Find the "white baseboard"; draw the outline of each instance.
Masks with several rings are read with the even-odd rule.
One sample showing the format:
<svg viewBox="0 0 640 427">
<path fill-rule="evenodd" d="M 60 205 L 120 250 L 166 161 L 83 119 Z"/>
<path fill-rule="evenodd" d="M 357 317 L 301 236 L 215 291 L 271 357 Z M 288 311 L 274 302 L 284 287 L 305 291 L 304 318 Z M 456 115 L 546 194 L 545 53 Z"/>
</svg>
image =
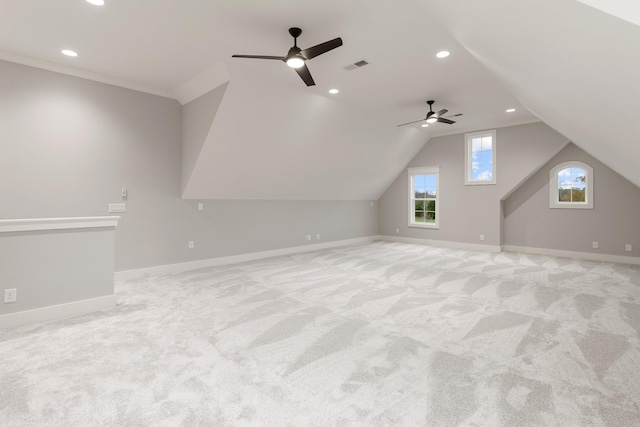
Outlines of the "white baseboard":
<svg viewBox="0 0 640 427">
<path fill-rule="evenodd" d="M 623 256 L 603 254 L 572 251 L 529 247 L 509 245 L 503 245 L 502 248 L 503 251 L 540 255 L 571 258 L 605 262 L 628 264 L 640 265 L 640 258 L 638 257 Z"/>
<path fill-rule="evenodd" d="M 195 261 L 164 265 L 145 268 L 121 271 L 115 273 L 115 280 L 132 280 L 152 276 L 159 276 L 171 274 L 175 274 L 197 269 L 237 263 L 298 253 L 364 243 L 369 243 L 375 240 L 379 240 L 381 236 L 367 236 L 367 237 L 348 239 L 322 243 L 318 243 L 286 248 L 221 257 Z"/>
<path fill-rule="evenodd" d="M 414 244 L 465 250 L 472 250 L 496 253 L 504 251 L 584 259 L 598 261 L 632 264 L 640 264 L 640 258 L 568 251 L 539 248 L 532 248 L 508 245 L 500 246 L 448 241 L 413 238 L 383 235 L 374 235 L 365 237 L 285 248 L 195 261 L 121 271 L 115 273 L 115 280 L 133 280 L 146 277 L 175 274 L 197 269 L 244 262 L 311 251 L 372 242 L 376 240 Z"/>
<path fill-rule="evenodd" d="M 490 245 L 476 244 L 461 242 L 412 238 L 395 236 L 383 235 L 378 237 L 379 240 L 414 244 L 427 245 L 436 247 L 440 247 L 456 249 L 481 251 L 498 253 L 501 252 L 501 247 L 496 245 Z"/>
<path fill-rule="evenodd" d="M 116 303 L 116 295 L 107 295 L 109 296 L 100 297 L 45 307 L 2 315 L 0 315 L 0 329 L 7 328 L 13 328 L 29 324 L 48 321 L 59 320 L 64 318 L 76 316 L 96 311 L 108 309 L 115 307 Z"/>
</svg>

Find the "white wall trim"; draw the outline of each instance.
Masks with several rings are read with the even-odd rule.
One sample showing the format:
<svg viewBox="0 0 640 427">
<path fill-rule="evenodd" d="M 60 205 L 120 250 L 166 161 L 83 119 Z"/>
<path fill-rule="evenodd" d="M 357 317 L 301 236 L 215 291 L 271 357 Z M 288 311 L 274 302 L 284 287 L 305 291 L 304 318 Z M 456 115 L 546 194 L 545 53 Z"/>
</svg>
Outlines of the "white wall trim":
<svg viewBox="0 0 640 427">
<path fill-rule="evenodd" d="M 98 216 L 94 217 L 49 218 L 13 219 L 0 220 L 0 233 L 12 232 L 31 231 L 56 230 L 67 229 L 95 228 L 104 227 L 114 227 L 118 225 L 119 216 Z"/>
<path fill-rule="evenodd" d="M 365 237 L 299 246 L 228 256 L 181 263 L 171 264 L 131 270 L 120 271 L 115 273 L 115 280 L 132 280 L 152 276 L 158 276 L 181 273 L 192 270 L 210 267 L 244 262 L 299 253 L 365 243 L 369 243 L 376 240 L 380 240 L 380 236 L 369 236 Z"/>
<path fill-rule="evenodd" d="M 65 318 L 81 315 L 95 311 L 111 309 L 116 305 L 116 295 L 105 296 L 89 299 L 45 307 L 2 315 L 0 315 L 0 329 L 7 328 L 13 328 L 29 324 L 58 320 Z"/>
<path fill-rule="evenodd" d="M 557 257 L 574 258 L 595 261 L 615 263 L 640 265 L 640 257 L 623 256 L 597 253 L 580 252 L 574 251 L 550 249 L 508 245 L 503 245 L 501 250 L 509 252 L 516 252 L 528 254 L 552 256 Z"/>
<path fill-rule="evenodd" d="M 145 93 L 163 97 L 175 99 L 175 96 L 169 92 L 159 88 L 155 88 L 107 76 L 97 73 L 87 71 L 65 65 L 34 58 L 4 51 L 0 51 L 0 60 L 19 64 L 41 69 L 93 81 Z"/>
<path fill-rule="evenodd" d="M 413 238 L 383 235 L 384 236 L 379 236 L 379 240 L 414 244 L 427 245 L 436 247 L 440 247 L 456 249 L 481 251 L 498 253 L 501 252 L 501 246 L 476 244 L 461 242 L 448 241 Z"/>
</svg>

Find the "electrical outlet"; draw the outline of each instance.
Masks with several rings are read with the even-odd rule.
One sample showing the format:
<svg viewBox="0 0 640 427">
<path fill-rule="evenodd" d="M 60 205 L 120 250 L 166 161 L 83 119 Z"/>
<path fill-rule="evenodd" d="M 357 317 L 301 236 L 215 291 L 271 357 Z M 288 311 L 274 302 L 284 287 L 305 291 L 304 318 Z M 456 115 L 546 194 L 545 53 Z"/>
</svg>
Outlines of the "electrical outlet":
<svg viewBox="0 0 640 427">
<path fill-rule="evenodd" d="M 598 242 L 594 241 L 592 244 L 592 248 L 597 249 L 599 246 Z"/>
<path fill-rule="evenodd" d="M 204 209 L 204 205 L 201 201 L 199 204 L 198 202 L 198 211 L 203 211 Z"/>
<path fill-rule="evenodd" d="M 108 205 L 108 212 L 111 213 L 122 213 L 126 212 L 126 204 L 124 203 L 112 203 Z"/>
<path fill-rule="evenodd" d="M 16 302 L 17 298 L 17 289 L 13 288 L 14 289 L 5 289 L 4 292 L 4 303 L 11 303 Z"/>
<path fill-rule="evenodd" d="M 316 234 L 316 240 L 320 240 L 320 234 Z"/>
<path fill-rule="evenodd" d="M 485 239 L 485 235 L 481 234 L 479 238 L 480 238 L 481 241 L 484 241 Z"/>
<path fill-rule="evenodd" d="M 632 245 L 630 244 L 626 244 L 625 247 L 625 251 L 629 251 L 628 252 L 632 251 Z"/>
<path fill-rule="evenodd" d="M 194 241 L 189 241 L 188 244 L 188 248 L 190 249 L 194 249 L 195 246 Z"/>
<path fill-rule="evenodd" d="M 310 235 L 305 235 L 305 237 L 304 235 L 305 241 L 311 241 L 311 235 L 309 234 Z"/>
</svg>

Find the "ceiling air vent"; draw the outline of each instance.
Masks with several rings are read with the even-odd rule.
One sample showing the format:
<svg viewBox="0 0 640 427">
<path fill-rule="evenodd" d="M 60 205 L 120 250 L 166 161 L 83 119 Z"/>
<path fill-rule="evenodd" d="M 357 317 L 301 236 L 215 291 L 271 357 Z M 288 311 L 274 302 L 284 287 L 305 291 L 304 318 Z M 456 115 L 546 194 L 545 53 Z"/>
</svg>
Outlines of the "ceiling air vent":
<svg viewBox="0 0 640 427">
<path fill-rule="evenodd" d="M 349 71 L 359 68 L 363 67 L 369 64 L 366 60 L 361 60 L 354 63 L 344 67 L 345 69 Z"/>
</svg>

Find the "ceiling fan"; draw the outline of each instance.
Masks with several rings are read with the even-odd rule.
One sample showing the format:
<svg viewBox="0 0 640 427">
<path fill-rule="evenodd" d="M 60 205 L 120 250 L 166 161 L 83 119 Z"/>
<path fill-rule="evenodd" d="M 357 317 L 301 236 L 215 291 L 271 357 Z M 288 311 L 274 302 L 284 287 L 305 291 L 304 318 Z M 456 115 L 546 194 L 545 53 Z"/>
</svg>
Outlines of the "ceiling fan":
<svg viewBox="0 0 640 427">
<path fill-rule="evenodd" d="M 434 100 L 430 100 L 426 102 L 429 106 L 430 110 L 424 119 L 414 121 L 398 125 L 396 126 L 398 127 L 407 125 L 423 121 L 426 121 L 427 124 L 438 122 L 443 123 L 452 124 L 456 122 L 451 120 L 441 117 L 449 111 L 446 109 L 442 109 L 437 112 L 433 112 L 432 107 L 435 101 Z"/>
<path fill-rule="evenodd" d="M 315 83 L 306 65 L 306 61 L 343 45 L 341 38 L 336 38 L 309 48 L 302 50 L 297 46 L 297 39 L 303 31 L 299 28 L 293 27 L 288 30 L 290 34 L 294 39 L 294 45 L 289 50 L 286 56 L 243 55 L 231 55 L 235 58 L 248 58 L 257 59 L 280 60 L 287 63 L 287 65 L 295 70 L 307 86 L 313 86 Z"/>
</svg>

